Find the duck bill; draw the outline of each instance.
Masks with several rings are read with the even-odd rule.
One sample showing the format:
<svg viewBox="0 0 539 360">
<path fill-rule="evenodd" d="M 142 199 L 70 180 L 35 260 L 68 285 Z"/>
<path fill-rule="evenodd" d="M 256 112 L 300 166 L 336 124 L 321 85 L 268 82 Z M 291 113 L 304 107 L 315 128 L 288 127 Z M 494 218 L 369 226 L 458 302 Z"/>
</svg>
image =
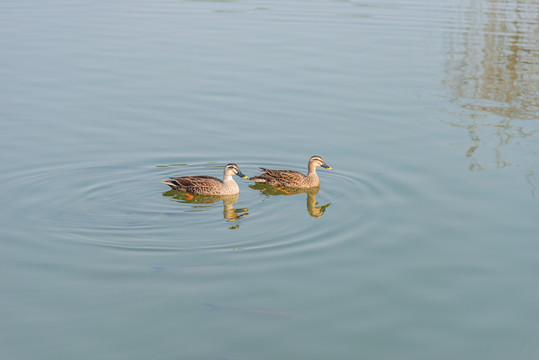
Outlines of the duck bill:
<svg viewBox="0 0 539 360">
<path fill-rule="evenodd" d="M 325 163 L 321 165 L 322 167 L 328 170 L 332 170 L 332 167 L 329 166 Z"/>
<path fill-rule="evenodd" d="M 243 179 L 248 179 L 248 177 L 241 172 L 238 172 L 236 175 Z"/>
</svg>

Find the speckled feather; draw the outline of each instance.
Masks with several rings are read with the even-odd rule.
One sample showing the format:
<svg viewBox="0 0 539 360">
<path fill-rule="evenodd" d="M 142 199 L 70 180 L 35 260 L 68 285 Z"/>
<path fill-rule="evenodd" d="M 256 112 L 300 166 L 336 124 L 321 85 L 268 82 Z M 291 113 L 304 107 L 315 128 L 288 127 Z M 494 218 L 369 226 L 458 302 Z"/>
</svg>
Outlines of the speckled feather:
<svg viewBox="0 0 539 360">
<path fill-rule="evenodd" d="M 209 195 L 215 193 L 215 188 L 221 187 L 223 185 L 223 181 L 215 177 L 209 176 L 186 176 L 182 177 L 175 177 L 170 180 L 163 181 L 168 185 L 177 190 L 182 191 L 204 195 Z"/>
<path fill-rule="evenodd" d="M 271 185 L 278 186 L 293 187 L 297 187 L 303 183 L 307 176 L 299 172 L 290 170 L 277 170 L 269 169 L 261 167 L 260 169 L 264 171 L 265 173 L 250 178 L 252 181 L 265 183 Z"/>
</svg>

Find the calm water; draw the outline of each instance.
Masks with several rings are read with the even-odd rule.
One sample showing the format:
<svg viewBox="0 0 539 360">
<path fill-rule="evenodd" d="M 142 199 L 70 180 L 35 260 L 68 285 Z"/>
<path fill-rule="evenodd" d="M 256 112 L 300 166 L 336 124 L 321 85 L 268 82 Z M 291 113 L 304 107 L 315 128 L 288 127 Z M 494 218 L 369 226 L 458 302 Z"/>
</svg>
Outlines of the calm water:
<svg viewBox="0 0 539 360">
<path fill-rule="evenodd" d="M 0 228 L 0 345 L 3 359 L 206 359 L 210 360 L 291 359 L 539 359 L 539 145 L 539 5 L 530 1 L 330 1 L 70 1 L 0 0 Z M 305 171 L 308 157 L 321 154 L 334 171 L 320 169 L 321 187 L 290 195 L 236 178 L 241 190 L 238 198 L 189 200 L 160 182 L 170 176 L 206 174 L 221 177 L 224 165 L 234 161 L 247 176 L 257 175 L 259 166 Z"/>
</svg>

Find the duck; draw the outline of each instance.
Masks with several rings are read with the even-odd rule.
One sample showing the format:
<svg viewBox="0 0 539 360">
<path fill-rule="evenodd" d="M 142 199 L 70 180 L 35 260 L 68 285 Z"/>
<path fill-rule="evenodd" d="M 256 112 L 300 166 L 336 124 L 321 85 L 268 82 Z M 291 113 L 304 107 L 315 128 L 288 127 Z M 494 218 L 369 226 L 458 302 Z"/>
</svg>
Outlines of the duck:
<svg viewBox="0 0 539 360">
<path fill-rule="evenodd" d="M 168 180 L 163 180 L 162 182 L 168 185 L 173 189 L 189 193 L 201 195 L 231 195 L 239 193 L 239 187 L 233 178 L 234 174 L 246 180 L 248 177 L 242 173 L 237 165 L 233 163 L 230 163 L 225 166 L 222 180 L 212 176 L 201 175 L 197 176 L 192 176 L 172 177 Z"/>
<path fill-rule="evenodd" d="M 332 168 L 325 163 L 321 156 L 315 155 L 308 160 L 308 172 L 306 176 L 299 172 L 291 170 L 274 170 L 261 167 L 260 169 L 265 173 L 249 178 L 249 180 L 259 183 L 264 183 L 269 185 L 293 188 L 309 188 L 319 186 L 320 182 L 319 178 L 316 172 L 316 167 L 322 167 L 328 170 L 332 170 Z"/>
</svg>

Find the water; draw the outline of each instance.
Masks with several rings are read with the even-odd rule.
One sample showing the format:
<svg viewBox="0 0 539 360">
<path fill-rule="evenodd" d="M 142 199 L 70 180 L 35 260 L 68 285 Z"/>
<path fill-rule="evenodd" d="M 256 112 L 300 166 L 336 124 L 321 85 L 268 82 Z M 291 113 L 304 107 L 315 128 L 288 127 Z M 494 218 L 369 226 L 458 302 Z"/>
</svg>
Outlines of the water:
<svg viewBox="0 0 539 360">
<path fill-rule="evenodd" d="M 529 359 L 537 357 L 539 244 L 538 195 L 539 28 L 537 3 L 508 1 L 330 1 L 152 1 L 37 2 L 0 0 L 0 127 L 1 197 L 0 348 L 5 359 L 413 359 Z M 241 191 L 237 199 L 190 199 L 169 189 L 160 180 L 179 175 L 222 175 L 223 165 L 234 161 L 247 176 L 257 175 L 259 166 L 305 171 L 308 157 L 321 154 L 334 171 L 319 169 L 320 187 L 309 192 L 286 194 L 236 178 Z"/>
</svg>

